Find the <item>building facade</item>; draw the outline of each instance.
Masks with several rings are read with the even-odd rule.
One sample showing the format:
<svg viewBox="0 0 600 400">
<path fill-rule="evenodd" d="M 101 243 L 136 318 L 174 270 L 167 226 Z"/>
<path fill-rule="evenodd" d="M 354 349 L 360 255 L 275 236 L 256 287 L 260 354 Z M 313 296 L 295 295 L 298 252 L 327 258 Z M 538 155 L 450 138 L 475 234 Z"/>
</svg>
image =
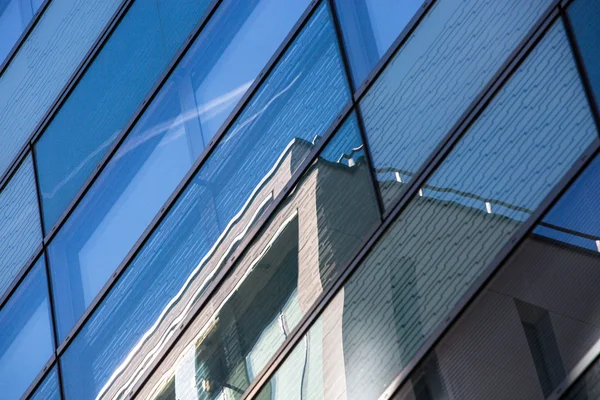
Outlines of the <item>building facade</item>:
<svg viewBox="0 0 600 400">
<path fill-rule="evenodd" d="M 600 399 L 600 171 L 600 0 L 0 0 L 0 398 L 46 400 L 129 399 L 182 400 L 217 399 Z"/>
</svg>

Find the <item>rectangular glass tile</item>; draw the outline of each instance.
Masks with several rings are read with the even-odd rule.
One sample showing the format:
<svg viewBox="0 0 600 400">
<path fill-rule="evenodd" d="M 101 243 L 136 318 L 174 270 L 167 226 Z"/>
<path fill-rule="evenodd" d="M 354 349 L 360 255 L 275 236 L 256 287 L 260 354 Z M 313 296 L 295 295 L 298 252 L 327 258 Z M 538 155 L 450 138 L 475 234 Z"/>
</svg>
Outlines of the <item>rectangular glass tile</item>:
<svg viewBox="0 0 600 400">
<path fill-rule="evenodd" d="M 71 77 L 122 1 L 116 0 L 91 1 L 87 0 L 52 0 L 40 17 L 35 26 L 0 78 L 0 175 L 4 173 L 31 135 Z"/>
<path fill-rule="evenodd" d="M 43 381 L 40 385 L 29 399 L 30 400 L 61 400 L 60 390 L 59 385 L 57 368 L 55 365 L 46 376 Z"/>
<path fill-rule="evenodd" d="M 10 52 L 15 45 L 41 4 L 41 0 L 3 0 L 0 4 L 0 65 L 3 63 Z"/>
<path fill-rule="evenodd" d="M 37 161 L 39 168 L 39 183 L 42 196 L 44 225 L 47 230 L 51 229 L 133 114 L 201 18 L 210 2 L 209 0 L 135 0 L 76 86 L 35 145 Z M 169 32 L 168 36 L 163 37 L 163 32 Z"/>
<path fill-rule="evenodd" d="M 550 4 L 551 0 L 509 0 L 505 1 L 487 0 L 438 0 L 434 5 L 389 64 L 361 102 L 367 136 L 386 209 L 402 193 L 402 183 L 408 182 L 488 82 Z"/>
<path fill-rule="evenodd" d="M 174 320 L 185 305 L 180 302 L 188 298 L 183 296 L 192 281 L 203 283 L 194 289 L 194 295 L 200 295 L 219 270 L 219 259 L 224 261 L 268 205 L 281 191 L 310 149 L 290 157 L 288 152 L 296 141 L 303 140 L 310 143 L 327 129 L 349 99 L 350 95 L 328 7 L 323 3 L 315 12 L 209 157 L 107 296 L 62 356 L 66 397 L 70 399 L 111 398 L 114 385 L 123 375 L 151 362 L 157 353 L 137 353 L 144 344 L 170 336 Z M 232 246 L 221 246 L 226 239 Z M 286 168 L 276 168 L 283 161 Z"/>
<path fill-rule="evenodd" d="M 280 386 L 290 381 L 302 381 L 301 373 L 305 374 L 301 390 L 309 397 L 320 397 L 322 386 L 339 385 L 335 397 L 343 394 L 349 399 L 377 399 L 413 357 L 429 336 L 436 329 L 482 271 L 498 253 L 531 212 L 536 209 L 556 184 L 590 145 L 598 142 L 596 130 L 562 24 L 553 27 L 476 120 L 436 171 L 376 244 L 359 268 L 323 312 L 318 322 L 271 380 L 278 393 L 291 393 L 292 388 Z M 338 351 L 324 345 L 322 354 L 315 343 L 330 343 L 332 337 L 339 337 Z M 307 364 L 296 364 L 312 357 L 316 360 Z M 305 357 L 294 358 L 299 353 Z"/>
<path fill-rule="evenodd" d="M 19 272 L 25 265 L 36 249 L 41 244 L 42 238 L 36 188 L 32 158 L 29 153 L 15 174 L 0 193 L 0 295 L 5 291 Z"/>
<path fill-rule="evenodd" d="M 44 261 L 42 256 L 9 300 L 0 311 L 0 376 L 0 391 L 3 399 L 16 400 L 20 398 L 50 358 L 54 350 L 50 310 Z"/>
<path fill-rule="evenodd" d="M 51 243 L 48 251 L 57 308 L 59 337 L 63 339 L 95 297 L 175 189 L 234 106 L 276 50 L 308 4 L 307 0 L 269 0 L 258 2 L 227 1 L 221 5 L 153 102 Z M 265 31 L 269 32 L 269 40 L 265 40 Z"/>
<path fill-rule="evenodd" d="M 568 13 L 576 39 L 577 45 L 580 50 L 590 82 L 593 93 L 596 100 L 596 104 L 600 107 L 600 50 L 598 47 L 598 39 L 600 36 L 600 25 L 598 22 L 600 19 L 600 2 L 593 0 L 577 0 L 572 3 L 568 9 Z"/>
<path fill-rule="evenodd" d="M 240 260 L 226 281 L 203 309 L 145 386 L 139 398 L 192 399 L 199 386 L 202 398 L 231 398 L 244 391 L 259 373 L 314 303 L 331 285 L 332 280 L 350 260 L 351 256 L 380 222 L 374 189 L 371 182 L 356 119 L 352 114 L 324 149 Z M 146 347 L 145 353 L 162 350 L 160 341 L 155 340 Z M 310 144 L 299 141 L 292 147 L 290 157 Z M 191 295 L 200 282 L 190 284 L 187 296 Z"/>
<path fill-rule="evenodd" d="M 400 391 L 399 399 L 421 399 L 427 393 L 437 392 L 431 399 L 545 399 L 562 383 L 566 376 L 600 340 L 600 299 L 597 288 L 600 284 L 600 254 L 597 248 L 590 249 L 585 242 L 600 239 L 597 206 L 600 195 L 600 156 L 595 160 L 570 187 L 529 237 L 524 241 L 491 282 L 411 375 Z M 572 391 L 566 398 L 596 399 L 599 393 L 596 379 Z M 569 232 L 563 238 L 549 233 L 565 231 Z M 545 228 L 541 234 L 536 230 L 541 227 Z M 573 238 L 578 238 L 582 241 L 576 244 Z"/>
<path fill-rule="evenodd" d="M 423 4 L 423 0 L 358 0 L 354 1 L 336 0 L 335 3 L 340 22 L 352 72 L 352 76 L 355 87 L 359 86 L 409 22 Z"/>
</svg>

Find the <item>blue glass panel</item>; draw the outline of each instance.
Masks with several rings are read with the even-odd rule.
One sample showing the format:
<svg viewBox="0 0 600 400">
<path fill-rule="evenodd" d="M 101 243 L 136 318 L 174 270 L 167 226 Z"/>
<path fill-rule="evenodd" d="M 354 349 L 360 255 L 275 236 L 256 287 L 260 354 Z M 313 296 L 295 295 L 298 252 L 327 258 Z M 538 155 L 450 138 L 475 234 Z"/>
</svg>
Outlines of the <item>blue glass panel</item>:
<svg viewBox="0 0 600 400">
<path fill-rule="evenodd" d="M 61 400 L 58 378 L 57 367 L 55 365 L 46 376 L 43 381 L 33 394 L 28 400 Z"/>
<path fill-rule="evenodd" d="M 0 194 L 0 295 L 4 292 L 18 273 L 25 265 L 37 247 L 41 244 L 42 238 L 34 173 L 31 155 L 28 155 L 14 175 Z"/>
<path fill-rule="evenodd" d="M 536 208 L 592 142 L 598 145 L 597 132 L 561 22 L 554 26 L 490 103 L 415 197 L 375 245 L 363 263 L 323 312 L 316 324 L 272 379 L 271 384 L 286 399 L 291 390 L 302 390 L 307 398 L 320 398 L 324 387 L 336 387 L 334 399 L 343 394 L 349 399 L 377 399 L 413 357 L 483 270 L 495 257 L 531 212 Z M 303 387 L 280 387 L 290 382 L 304 381 Z"/>
<path fill-rule="evenodd" d="M 20 398 L 50 358 L 54 350 L 48 293 L 44 261 L 41 257 L 14 294 L 0 311 L 0 374 L 0 389 L 3 399 L 11 400 Z"/>
<path fill-rule="evenodd" d="M 193 398 L 197 386 L 204 387 L 208 398 L 226 398 L 246 389 L 250 383 L 264 368 L 266 364 L 319 297 L 331 286 L 332 278 L 337 275 L 380 221 L 374 189 L 371 182 L 356 118 L 352 115 L 342 126 L 270 219 L 266 227 L 236 264 L 235 270 L 212 298 L 211 304 L 203 309 L 164 361 L 146 384 L 139 398 L 154 398 L 166 395 L 169 390 L 178 398 Z M 191 297 L 201 282 L 192 281 L 183 296 Z M 291 157 L 297 151 L 303 152 L 304 143 L 298 140 L 291 149 Z M 159 341 L 154 340 L 144 348 L 157 350 Z M 163 319 L 176 321 L 170 314 Z M 175 385 L 169 389 L 169 381 Z"/>
<path fill-rule="evenodd" d="M 275 51 L 307 5 L 307 1 L 270 0 L 241 2 L 229 1 L 222 4 L 148 109 L 49 246 L 49 260 L 53 277 L 55 303 L 57 307 L 59 337 L 64 337 L 94 298 L 177 186 L 235 104 Z M 269 33 L 267 41 L 264 34 L 266 29 Z"/>
<path fill-rule="evenodd" d="M 22 0 L 3 0 L 0 4 L 0 65 L 4 61 L 38 9 L 41 3 L 40 1 Z"/>
<path fill-rule="evenodd" d="M 59 111 L 36 144 L 36 152 L 39 168 L 39 183 L 42 196 L 44 225 L 48 230 L 52 227 L 121 131 L 203 14 L 210 0 L 136 0 L 130 8 Z M 171 12 L 175 15 L 162 19 L 166 12 Z M 168 38 L 164 39 L 161 32 L 169 32 Z"/>
<path fill-rule="evenodd" d="M 4 173 L 58 96 L 122 1 L 118 0 L 91 1 L 87 0 L 52 0 L 0 78 L 0 174 Z"/>
<path fill-rule="evenodd" d="M 271 201 L 280 192 L 309 150 L 309 146 L 291 157 L 289 152 L 294 143 L 301 140 L 310 143 L 329 126 L 349 99 L 349 92 L 329 11 L 324 3 L 316 11 L 231 127 L 164 219 L 148 240 L 100 306 L 63 355 L 62 359 L 67 398 L 86 399 L 98 396 L 110 398 L 119 379 L 128 378 L 123 372 L 146 368 L 157 352 L 137 353 L 137 349 L 154 340 L 161 341 L 172 334 L 172 319 L 185 310 L 187 297 L 181 297 L 191 280 L 204 283 L 193 292 L 193 299 L 205 289 L 219 269 L 220 260 L 225 260 Z M 276 167 L 285 162 L 285 169 Z M 220 246 L 227 239 L 227 246 Z"/>
<path fill-rule="evenodd" d="M 422 4 L 424 0 L 356 0 L 351 2 L 346 0 L 335 0 L 336 6 L 339 17 L 351 67 L 355 86 L 359 86 L 402 31 Z"/>
<path fill-rule="evenodd" d="M 595 0 L 577 0 L 572 3 L 568 10 L 569 17 L 573 26 L 573 30 L 581 53 L 597 104 L 600 108 L 600 50 L 598 47 L 598 39 L 600 36 L 600 25 L 598 22 L 600 19 L 600 3 Z"/>
<path fill-rule="evenodd" d="M 552 1 L 546 0 L 521 1 L 441 0 L 435 3 L 420 24 L 383 72 L 361 103 L 366 131 L 386 208 L 400 195 L 402 186 L 398 182 L 408 182 L 443 138 L 512 52 Z"/>
</svg>

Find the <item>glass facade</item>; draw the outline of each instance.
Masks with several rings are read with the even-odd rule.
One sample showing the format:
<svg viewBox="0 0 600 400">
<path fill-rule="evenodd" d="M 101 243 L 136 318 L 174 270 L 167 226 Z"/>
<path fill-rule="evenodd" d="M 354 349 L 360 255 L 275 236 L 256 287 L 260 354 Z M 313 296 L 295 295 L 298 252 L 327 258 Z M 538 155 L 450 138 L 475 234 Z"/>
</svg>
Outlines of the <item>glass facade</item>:
<svg viewBox="0 0 600 400">
<path fill-rule="evenodd" d="M 0 0 L 0 335 L 0 398 L 47 400 L 135 399 L 186 400 L 213 399 L 495 399 L 596 398 L 600 335 L 598 282 L 600 174 L 598 8 L 597 1 L 385 0 L 177 0 Z"/>
</svg>

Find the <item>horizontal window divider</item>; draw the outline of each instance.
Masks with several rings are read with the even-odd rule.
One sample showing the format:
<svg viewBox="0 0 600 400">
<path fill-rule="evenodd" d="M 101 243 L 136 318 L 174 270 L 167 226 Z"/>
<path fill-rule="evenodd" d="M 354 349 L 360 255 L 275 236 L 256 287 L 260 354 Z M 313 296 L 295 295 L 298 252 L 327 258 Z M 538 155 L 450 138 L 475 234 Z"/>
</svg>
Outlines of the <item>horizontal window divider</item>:
<svg viewBox="0 0 600 400">
<path fill-rule="evenodd" d="M 414 197 L 418 194 L 420 189 L 490 102 L 535 47 L 559 16 L 558 9 L 560 0 L 555 0 L 544 13 L 515 50 L 511 54 L 457 122 L 450 130 L 409 183 L 402 196 L 395 200 L 393 205 L 385 215 L 382 223 L 360 249 L 355 257 L 347 264 L 341 268 L 341 272 L 332 285 L 310 309 L 271 359 L 265 368 L 254 380 L 241 399 L 250 399 L 257 395 L 264 385 L 306 333 L 325 308 L 358 267 L 379 239 Z M 587 163 L 598 148 L 599 144 L 597 140 L 586 151 L 577 164 L 573 166 L 537 209 L 539 213 L 547 208 L 549 199 L 556 199 L 573 176 L 582 169 L 582 165 Z M 397 378 L 388 388 L 382 398 L 392 395 L 428 351 L 428 346 L 424 345 L 417 353 Z M 494 260 L 506 252 L 514 249 L 519 234 L 528 228 L 530 224 L 525 224 L 526 226 L 517 231 L 507 246 L 500 251 Z M 447 328 L 452 324 L 448 319 L 443 328 Z M 530 223 L 535 218 L 529 218 Z"/>
<path fill-rule="evenodd" d="M 167 67 L 162 73 L 132 116 L 95 167 L 62 213 L 58 220 L 49 230 L 44 240 L 47 246 L 72 213 L 117 151 L 135 125 L 161 89 L 174 69 L 217 9 L 222 0 L 213 0 L 204 13 L 203 17 L 196 25 L 191 33 L 172 59 Z M 128 1 L 136 1 L 134 0 L 125 0 Z"/>
<path fill-rule="evenodd" d="M 309 5 L 267 64 L 262 70 L 245 94 L 200 155 L 157 214 L 146 228 L 143 233 L 89 306 L 63 341 L 58 348 L 57 353 L 60 357 L 76 335 L 91 316 L 129 264 L 133 259 L 183 192 L 189 183 L 208 159 L 213 151 L 225 135 L 238 116 L 261 85 L 296 37 L 302 30 L 322 0 L 313 0 Z M 57 224 L 44 240 L 45 246 L 49 243 L 56 232 L 64 222 L 64 215 Z M 211 6 L 211 13 L 218 4 L 222 0 L 216 0 Z M 133 127 L 133 123 L 127 125 L 126 133 Z M 199 31 L 191 35 L 191 40 L 195 39 Z M 89 189 L 89 185 L 82 194 L 83 195 Z M 186 48 L 192 42 L 185 44 Z M 341 120 L 341 113 L 337 118 Z"/>
<path fill-rule="evenodd" d="M 55 353 L 53 353 L 50 358 L 38 374 L 34 380 L 21 397 L 21 400 L 26 400 L 30 398 L 41 384 L 44 380 L 46 376 L 51 370 L 54 365 L 57 364 L 57 357 Z"/>
<path fill-rule="evenodd" d="M 49 4 L 53 0 L 45 0 L 33 16 L 8 54 L 4 60 L 0 65 L 0 76 L 2 76 L 4 72 L 24 43 L 37 23 Z"/>
<path fill-rule="evenodd" d="M 25 157 L 30 146 L 33 146 L 64 103 L 94 59 L 125 14 L 134 0 L 123 0 L 123 1 L 101 33 L 76 69 L 52 104 L 36 127 L 30 135 L 28 140 L 23 145 L 16 157 L 10 162 L 8 169 L 0 176 L 0 191 L 2 191 L 16 170 L 15 165 L 20 164 Z M 45 7 L 52 0 L 46 0 L 45 5 L 40 8 Z"/>
<path fill-rule="evenodd" d="M 10 284 L 6 289 L 4 293 L 0 297 L 0 311 L 3 309 L 6 303 L 11 297 L 19 286 L 23 280 L 36 263 L 40 256 L 43 256 L 44 248 L 41 243 L 36 249 L 25 265 L 21 268 Z"/>
<path fill-rule="evenodd" d="M 371 71 L 357 89 L 354 95 L 354 99 L 358 102 L 366 93 L 379 76 L 394 57 L 396 53 L 404 44 L 409 37 L 420 23 L 422 19 L 428 12 L 431 7 L 435 4 L 437 0 L 425 0 L 419 10 L 415 13 L 411 19 Z"/>
</svg>

